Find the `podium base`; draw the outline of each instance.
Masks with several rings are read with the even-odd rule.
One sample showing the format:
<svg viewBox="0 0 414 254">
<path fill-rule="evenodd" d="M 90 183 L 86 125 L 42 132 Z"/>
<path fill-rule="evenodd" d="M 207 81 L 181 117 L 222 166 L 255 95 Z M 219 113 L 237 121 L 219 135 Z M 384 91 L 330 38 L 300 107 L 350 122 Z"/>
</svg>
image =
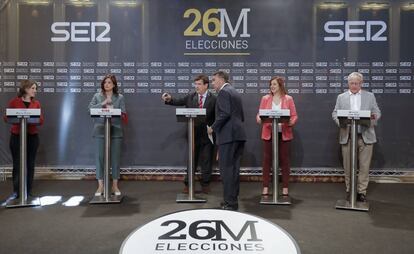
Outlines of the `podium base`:
<svg viewBox="0 0 414 254">
<path fill-rule="evenodd" d="M 118 196 L 114 195 L 110 195 L 107 199 L 103 196 L 95 196 L 90 200 L 89 204 L 114 204 L 121 203 L 124 196 L 122 195 Z"/>
<path fill-rule="evenodd" d="M 291 198 L 288 196 L 279 196 L 274 199 L 272 195 L 267 195 L 269 196 L 262 196 L 260 203 L 260 204 L 269 205 L 291 205 Z"/>
<path fill-rule="evenodd" d="M 365 212 L 369 211 L 369 203 L 367 202 L 355 202 L 355 206 L 353 207 L 351 206 L 351 202 L 346 200 L 338 200 L 335 207 L 337 209 L 352 210 L 361 211 L 365 211 Z"/>
<path fill-rule="evenodd" d="M 40 200 L 38 197 L 29 197 L 25 200 L 15 199 L 11 200 L 6 204 L 6 208 L 14 208 L 31 207 L 39 206 L 41 205 Z"/>
<path fill-rule="evenodd" d="M 180 193 L 178 194 L 177 195 L 176 202 L 179 203 L 205 203 L 208 201 L 205 199 L 201 198 L 194 195 L 192 199 L 190 199 L 190 195 L 188 194 Z"/>
</svg>

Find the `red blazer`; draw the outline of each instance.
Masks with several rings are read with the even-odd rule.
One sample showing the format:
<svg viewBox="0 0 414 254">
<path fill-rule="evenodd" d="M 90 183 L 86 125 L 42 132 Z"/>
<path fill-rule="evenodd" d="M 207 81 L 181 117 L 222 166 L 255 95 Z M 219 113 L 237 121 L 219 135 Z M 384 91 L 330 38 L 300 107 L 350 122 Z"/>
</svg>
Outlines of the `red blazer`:
<svg viewBox="0 0 414 254">
<path fill-rule="evenodd" d="M 291 126 L 289 126 L 289 123 L 282 123 L 282 140 L 287 141 L 293 139 L 293 131 L 292 126 L 296 123 L 298 119 L 296 109 L 293 98 L 289 95 L 285 95 L 281 97 L 281 109 L 289 109 L 291 114 L 290 121 Z M 272 109 L 273 95 L 269 94 L 262 97 L 259 109 Z M 262 123 L 262 133 L 261 138 L 264 140 L 271 140 L 271 123 Z M 257 119 L 259 119 L 259 112 L 257 115 Z"/>
<path fill-rule="evenodd" d="M 15 97 L 15 98 L 9 101 L 8 108 L 26 108 L 26 107 L 21 97 Z M 38 132 L 37 125 L 42 125 L 44 121 L 43 113 L 41 113 L 40 119 L 40 123 L 38 124 L 29 124 L 27 125 L 27 129 L 29 134 L 37 134 Z M 30 103 L 28 108 L 41 108 L 40 102 L 34 99 L 32 99 Z M 11 133 L 15 134 L 19 134 L 20 132 L 20 125 L 18 124 L 13 124 L 11 128 Z M 6 122 L 8 120 L 7 119 L 5 115 L 4 118 Z"/>
</svg>

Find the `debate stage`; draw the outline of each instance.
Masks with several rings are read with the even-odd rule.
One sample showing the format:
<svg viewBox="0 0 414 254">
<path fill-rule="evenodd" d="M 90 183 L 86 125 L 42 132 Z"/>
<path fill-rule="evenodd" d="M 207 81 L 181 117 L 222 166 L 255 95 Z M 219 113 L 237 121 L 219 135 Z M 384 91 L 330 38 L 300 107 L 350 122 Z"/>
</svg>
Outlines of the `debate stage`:
<svg viewBox="0 0 414 254">
<path fill-rule="evenodd" d="M 0 207 L 0 225 L 1 253 L 86 253 L 91 254 L 118 253 L 123 241 L 134 229 L 158 217 L 176 211 L 199 208 L 217 208 L 222 200 L 222 182 L 213 182 L 212 193 L 206 196 L 209 202 L 202 204 L 179 204 L 175 202 L 176 195 L 183 187 L 182 182 L 138 181 L 122 181 L 120 187 L 126 196 L 122 204 L 98 205 L 89 205 L 88 202 L 96 187 L 96 181 L 70 181 L 41 180 L 35 181 L 34 194 L 42 198 L 42 203 L 52 203 L 34 208 L 8 209 Z M 371 183 L 368 195 L 371 210 L 367 213 L 338 210 L 334 208 L 336 200 L 344 197 L 344 183 L 292 183 L 290 189 L 293 206 L 268 206 L 259 204 L 261 185 L 257 182 L 241 182 L 239 211 L 262 217 L 278 225 L 291 234 L 298 244 L 303 254 L 340 253 L 355 253 L 374 254 L 389 253 L 410 254 L 414 253 L 414 222 L 413 218 L 414 206 L 414 184 L 383 184 Z M 12 188 L 10 179 L 6 182 L 0 182 L 0 199 L 3 203 Z M 84 197 L 80 204 L 76 205 L 79 200 Z M 67 203 L 70 198 L 73 202 Z"/>
</svg>

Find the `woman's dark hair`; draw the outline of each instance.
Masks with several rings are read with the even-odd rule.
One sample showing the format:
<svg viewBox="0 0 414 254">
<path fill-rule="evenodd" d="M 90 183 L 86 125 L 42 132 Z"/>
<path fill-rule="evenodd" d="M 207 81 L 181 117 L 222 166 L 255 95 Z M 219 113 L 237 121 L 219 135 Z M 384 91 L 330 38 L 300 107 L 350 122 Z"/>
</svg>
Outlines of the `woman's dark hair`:
<svg viewBox="0 0 414 254">
<path fill-rule="evenodd" d="M 104 87 L 105 81 L 105 80 L 109 78 L 113 82 L 114 86 L 113 88 L 113 92 L 116 96 L 118 93 L 118 88 L 117 81 L 115 75 L 111 74 L 109 74 L 105 75 L 105 76 L 101 82 L 101 89 L 103 94 L 105 91 Z"/>
<path fill-rule="evenodd" d="M 287 93 L 287 91 L 285 87 L 285 82 L 284 78 L 279 76 L 274 76 L 276 77 L 272 77 L 269 82 L 269 88 L 271 85 L 273 80 L 276 80 L 279 85 L 279 89 L 280 89 L 282 95 L 286 95 Z M 272 94 L 271 90 L 270 93 Z"/>
<path fill-rule="evenodd" d="M 20 87 L 18 91 L 18 97 L 24 97 L 22 96 L 26 95 L 26 89 L 30 88 L 34 85 L 36 85 L 37 88 L 37 83 L 31 80 L 22 80 L 20 83 Z"/>
</svg>

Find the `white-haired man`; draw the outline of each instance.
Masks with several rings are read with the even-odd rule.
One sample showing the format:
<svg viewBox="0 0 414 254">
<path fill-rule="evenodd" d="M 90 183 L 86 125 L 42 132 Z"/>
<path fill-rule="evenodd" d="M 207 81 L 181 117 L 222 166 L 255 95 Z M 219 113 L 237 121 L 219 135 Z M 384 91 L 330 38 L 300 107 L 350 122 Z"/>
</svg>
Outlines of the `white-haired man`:
<svg viewBox="0 0 414 254">
<path fill-rule="evenodd" d="M 343 164 L 345 175 L 345 179 L 347 196 L 347 200 L 349 200 L 350 179 L 350 146 L 350 125 L 340 126 L 337 114 L 337 110 L 371 110 L 371 118 L 370 125 L 368 126 L 359 125 L 357 143 L 359 172 L 358 176 L 357 195 L 357 201 L 362 202 L 366 202 L 366 196 L 369 179 L 369 171 L 373 150 L 373 144 L 377 141 L 374 127 L 377 125 L 377 122 L 381 116 L 381 112 L 377 104 L 376 99 L 373 93 L 361 89 L 363 81 L 363 75 L 358 72 L 353 72 L 348 77 L 348 83 L 349 89 L 342 94 L 338 95 L 335 107 L 332 113 L 332 117 L 340 129 L 339 138 L 339 142 L 342 148 Z"/>
</svg>

